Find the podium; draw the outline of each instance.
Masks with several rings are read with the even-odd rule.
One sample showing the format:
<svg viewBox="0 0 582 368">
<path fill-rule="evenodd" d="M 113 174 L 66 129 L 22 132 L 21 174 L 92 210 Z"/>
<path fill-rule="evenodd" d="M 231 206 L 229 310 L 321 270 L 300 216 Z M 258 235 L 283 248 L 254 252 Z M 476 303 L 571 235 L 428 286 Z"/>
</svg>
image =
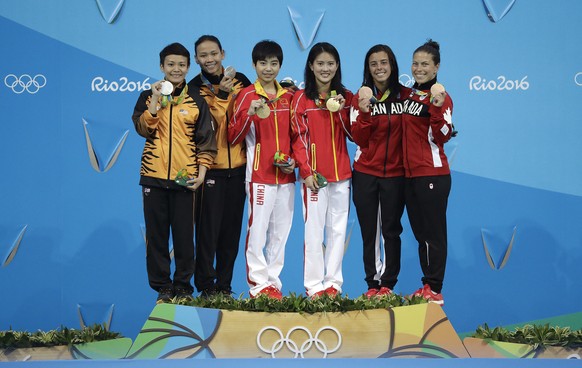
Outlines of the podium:
<svg viewBox="0 0 582 368">
<path fill-rule="evenodd" d="M 132 359 L 173 358 L 177 359 L 194 358 L 412 358 L 468 358 L 469 354 L 440 306 L 429 303 L 403 307 L 335 313 L 280 313 L 227 311 L 168 304 L 163 304 L 156 306 L 136 338 L 126 357 Z"/>
</svg>

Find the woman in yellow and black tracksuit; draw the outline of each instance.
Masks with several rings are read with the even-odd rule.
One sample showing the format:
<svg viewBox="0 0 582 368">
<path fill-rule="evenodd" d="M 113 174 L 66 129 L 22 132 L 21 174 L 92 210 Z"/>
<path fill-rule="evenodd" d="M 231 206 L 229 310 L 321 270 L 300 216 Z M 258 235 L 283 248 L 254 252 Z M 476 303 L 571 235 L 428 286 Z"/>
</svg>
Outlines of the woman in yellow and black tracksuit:
<svg viewBox="0 0 582 368">
<path fill-rule="evenodd" d="M 201 67 L 201 72 L 190 81 L 189 85 L 200 89 L 203 97 L 207 103 L 216 126 L 217 155 L 213 164 L 206 174 L 204 183 L 198 192 L 198 200 L 196 226 L 196 268 L 194 278 L 195 288 L 205 297 L 217 293 L 231 295 L 232 291 L 231 285 L 235 261 L 238 254 L 246 194 L 245 189 L 246 149 L 244 142 L 232 145 L 227 140 L 227 128 L 229 119 L 232 114 L 233 102 L 240 90 L 252 84 L 244 74 L 237 72 L 232 74 L 225 70 L 222 64 L 225 54 L 220 41 L 213 35 L 203 35 L 194 43 L 196 63 Z"/>
<path fill-rule="evenodd" d="M 190 56 L 188 50 L 178 42 L 165 47 L 160 54 L 160 67 L 165 75 L 165 81 L 154 82 L 151 89 L 141 93 L 135 106 L 132 118 L 137 132 L 146 139 L 141 161 L 140 182 L 142 188 L 145 224 L 146 228 L 146 260 L 149 283 L 152 288 L 158 292 L 158 302 L 167 302 L 173 297 L 190 297 L 193 290 L 191 282 L 195 267 L 194 248 L 194 237 L 195 191 L 204 179 L 207 168 L 213 163 L 216 152 L 216 141 L 210 112 L 198 89 L 187 87 L 185 80 L 190 64 Z M 171 230 L 174 249 L 175 271 L 172 279 L 170 268 L 171 262 L 168 245 Z M 180 170 L 185 170 L 189 179 L 187 185 L 180 185 L 175 180 Z M 173 91 L 170 95 L 162 96 L 162 83 L 167 81 L 172 83 Z"/>
</svg>

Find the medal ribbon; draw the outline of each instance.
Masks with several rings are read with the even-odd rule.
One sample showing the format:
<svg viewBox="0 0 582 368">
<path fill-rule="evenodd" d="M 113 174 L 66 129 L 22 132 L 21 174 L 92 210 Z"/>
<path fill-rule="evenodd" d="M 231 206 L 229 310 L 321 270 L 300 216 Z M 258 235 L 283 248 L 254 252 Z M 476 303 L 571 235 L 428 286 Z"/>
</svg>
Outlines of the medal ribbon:
<svg viewBox="0 0 582 368">
<path fill-rule="evenodd" d="M 411 89 L 410 97 L 412 97 L 414 93 L 415 94 L 422 97 L 428 95 L 428 93 L 414 88 Z"/>
<path fill-rule="evenodd" d="M 260 96 L 261 101 L 266 105 L 271 104 L 279 100 L 281 96 L 277 97 L 273 99 L 268 99 L 263 96 Z"/>
<path fill-rule="evenodd" d="M 374 95 L 373 99 L 375 103 L 382 102 L 386 100 L 389 96 L 391 91 L 389 90 L 391 89 L 386 89 L 386 91 L 385 91 L 380 99 L 377 99 Z M 374 88 L 374 94 L 377 95 L 377 89 L 375 85 Z"/>
<path fill-rule="evenodd" d="M 255 85 L 255 89 L 259 95 L 260 98 L 264 105 L 266 105 L 274 103 L 280 99 L 283 95 L 286 90 L 283 88 L 275 81 L 277 87 L 276 98 L 270 99 L 268 97 L 267 93 L 257 80 L 254 84 Z"/>
<path fill-rule="evenodd" d="M 322 98 L 317 98 L 315 101 L 316 106 L 319 108 L 324 108 L 326 105 L 327 100 L 328 100 L 333 97 L 337 96 L 337 92 L 334 90 L 333 90 L 328 94 L 327 94 Z"/>
<path fill-rule="evenodd" d="M 217 94 L 215 91 L 213 84 L 207 79 L 203 73 L 200 73 L 201 79 L 202 79 L 202 83 L 206 85 L 210 90 L 212 93 L 216 95 Z"/>
</svg>

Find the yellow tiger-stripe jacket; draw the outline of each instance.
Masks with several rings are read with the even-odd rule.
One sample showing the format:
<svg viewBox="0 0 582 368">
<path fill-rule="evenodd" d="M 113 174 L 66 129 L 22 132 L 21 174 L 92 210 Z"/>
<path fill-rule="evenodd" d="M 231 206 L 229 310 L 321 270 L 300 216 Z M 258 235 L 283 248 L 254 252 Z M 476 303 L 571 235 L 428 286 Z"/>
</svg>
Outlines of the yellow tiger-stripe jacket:
<svg viewBox="0 0 582 368">
<path fill-rule="evenodd" d="M 140 178 L 140 185 L 145 185 L 173 189 L 184 188 L 175 183 L 174 179 L 181 169 L 186 169 L 189 177 L 197 177 L 199 164 L 210 169 L 217 152 L 214 127 L 209 109 L 205 101 L 201 96 L 198 88 L 189 87 L 184 100 L 177 104 L 169 103 L 164 107 L 158 104 L 159 109 L 155 117 L 148 110 L 149 102 L 152 96 L 151 90 L 143 91 L 137 100 L 132 117 L 135 128 L 138 134 L 146 138 L 141 161 Z M 174 93 L 178 97 L 182 90 L 179 86 Z M 174 102 L 179 99 L 174 96 Z"/>
<path fill-rule="evenodd" d="M 228 133 L 227 131 L 230 117 L 232 116 L 234 100 L 240 91 L 251 83 L 244 74 L 237 72 L 234 81 L 233 90 L 229 93 L 219 89 L 219 83 L 223 76 L 213 76 L 205 75 L 204 80 L 200 73 L 189 82 L 189 86 L 194 86 L 200 88 L 201 94 L 209 106 L 213 119 L 216 124 L 216 138 L 218 151 L 212 169 L 233 169 L 245 165 L 246 161 L 246 149 L 244 141 L 237 144 L 232 145 L 227 141 Z"/>
</svg>

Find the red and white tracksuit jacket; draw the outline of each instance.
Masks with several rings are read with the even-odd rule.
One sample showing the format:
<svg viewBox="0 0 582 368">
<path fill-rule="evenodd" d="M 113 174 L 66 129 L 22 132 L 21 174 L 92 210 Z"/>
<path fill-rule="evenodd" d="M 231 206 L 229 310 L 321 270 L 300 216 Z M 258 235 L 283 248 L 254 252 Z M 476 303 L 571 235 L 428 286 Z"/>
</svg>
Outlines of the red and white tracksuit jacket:
<svg viewBox="0 0 582 368">
<path fill-rule="evenodd" d="M 430 103 L 430 84 L 423 89 L 411 89 L 408 96 L 403 105 L 403 144 L 405 177 L 434 176 L 450 174 L 449 164 L 444 151 L 444 144 L 450 139 L 453 128 L 452 121 L 453 103 L 448 93 L 442 106 L 438 107 Z"/>
<path fill-rule="evenodd" d="M 277 94 L 271 99 L 257 80 L 254 84 L 241 90 L 235 101 L 234 112 L 228 127 L 228 139 L 231 144 L 237 144 L 244 139 L 246 143 L 247 160 L 246 179 L 247 184 L 248 220 L 245 255 L 247 264 L 247 280 L 251 296 L 255 296 L 266 287 L 273 286 L 280 290 L 282 286 L 279 276 L 284 264 L 285 245 L 291 228 L 293 213 L 295 173 L 285 174 L 280 168 L 273 165 L 275 152 L 280 151 L 292 155 L 291 138 L 290 110 L 293 93 L 277 85 Z M 251 102 L 258 99 L 264 99 L 271 111 L 267 118 L 261 119 L 257 115 L 249 116 L 248 111 Z"/>
<path fill-rule="evenodd" d="M 321 101 L 318 106 L 315 101 L 307 97 L 304 90 L 300 90 L 295 93 L 292 105 L 292 118 L 293 130 L 296 134 L 293 139 L 301 145 L 293 153 L 303 179 L 317 171 L 327 179 L 328 185 L 313 193 L 304 183 L 301 189 L 305 227 L 304 254 L 304 284 L 307 295 L 311 296 L 332 286 L 341 293 L 343 283 L 342 266 L 350 201 L 350 189 L 351 165 L 345 138 L 351 139 L 350 126 L 350 102 L 353 95 L 348 89 L 342 93 L 346 101 L 345 107 L 336 112 L 330 112 L 325 106 L 325 101 Z M 325 243 L 325 249 L 321 248 Z"/>
<path fill-rule="evenodd" d="M 241 90 L 235 101 L 234 112 L 228 127 L 228 139 L 231 144 L 236 144 L 245 139 L 247 147 L 247 182 L 259 182 L 265 184 L 278 184 L 293 183 L 295 179 L 295 174 L 285 174 L 277 167 L 273 165 L 273 159 L 277 150 L 287 154 L 292 154 L 291 140 L 290 107 L 293 93 L 277 85 L 277 94 L 273 101 L 268 103 L 271 113 L 266 119 L 261 119 L 257 115 L 249 116 L 247 112 L 252 101 L 259 99 L 270 100 L 259 81 Z"/>
</svg>

